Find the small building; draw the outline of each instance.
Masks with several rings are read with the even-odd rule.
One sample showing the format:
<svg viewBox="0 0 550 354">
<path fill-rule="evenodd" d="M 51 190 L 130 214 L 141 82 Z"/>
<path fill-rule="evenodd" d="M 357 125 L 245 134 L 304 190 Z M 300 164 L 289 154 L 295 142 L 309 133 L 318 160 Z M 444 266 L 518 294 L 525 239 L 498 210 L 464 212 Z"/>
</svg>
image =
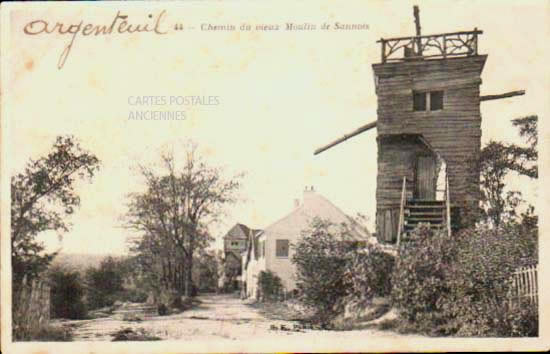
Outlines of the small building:
<svg viewBox="0 0 550 354">
<path fill-rule="evenodd" d="M 239 289 L 242 272 L 242 255 L 246 249 L 249 235 L 254 230 L 245 225 L 237 222 L 223 237 L 224 246 L 223 261 L 223 284 L 219 284 L 228 290 L 234 290 Z"/>
<path fill-rule="evenodd" d="M 249 297 L 258 298 L 259 294 L 257 286 L 258 277 L 261 271 L 271 271 L 280 277 L 285 291 L 293 291 L 296 287 L 296 270 L 294 265 L 291 261 L 294 252 L 292 246 L 310 226 L 312 221 L 315 217 L 328 220 L 337 225 L 345 223 L 351 227 L 353 238 L 358 241 L 367 242 L 371 236 L 367 229 L 363 227 L 311 187 L 304 190 L 302 203 L 295 201 L 293 210 L 287 215 L 260 231 L 250 233 L 246 251 L 242 259 L 243 279 L 245 283 L 243 287 L 243 297 Z"/>
</svg>

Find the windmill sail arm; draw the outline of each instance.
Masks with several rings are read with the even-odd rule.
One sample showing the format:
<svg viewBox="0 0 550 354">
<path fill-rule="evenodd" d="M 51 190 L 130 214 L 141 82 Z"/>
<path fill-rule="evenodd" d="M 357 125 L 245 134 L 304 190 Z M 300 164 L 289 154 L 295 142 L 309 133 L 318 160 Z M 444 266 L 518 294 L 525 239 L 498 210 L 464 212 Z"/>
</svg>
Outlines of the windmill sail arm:
<svg viewBox="0 0 550 354">
<path fill-rule="evenodd" d="M 319 148 L 314 151 L 314 155 L 319 154 L 353 137 L 373 128 L 377 126 L 377 121 L 374 121 L 362 126 L 338 139 L 335 140 L 330 143 Z M 480 96 L 480 101 L 484 101 L 493 100 L 512 97 L 516 96 L 520 96 L 525 94 L 525 90 L 520 90 L 516 91 L 513 91 L 501 94 L 493 95 L 488 95 Z"/>
<path fill-rule="evenodd" d="M 525 90 L 519 90 L 517 91 L 513 91 L 501 94 L 493 95 L 486 95 L 480 96 L 480 101 L 484 101 L 491 100 L 506 98 L 523 95 L 525 94 Z"/>
<path fill-rule="evenodd" d="M 376 127 L 378 121 L 374 121 L 360 127 L 348 134 L 346 134 L 342 137 L 333 141 L 330 143 L 315 150 L 314 155 L 316 155 L 324 151 L 349 139 L 350 138 L 375 127 Z"/>
</svg>

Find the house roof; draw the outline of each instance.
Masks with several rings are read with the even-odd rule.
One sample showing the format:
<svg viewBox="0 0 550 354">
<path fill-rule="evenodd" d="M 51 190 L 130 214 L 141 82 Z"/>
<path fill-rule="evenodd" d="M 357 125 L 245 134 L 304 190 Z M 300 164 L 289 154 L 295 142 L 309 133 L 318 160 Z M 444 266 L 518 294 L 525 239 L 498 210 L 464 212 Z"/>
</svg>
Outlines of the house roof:
<svg viewBox="0 0 550 354">
<path fill-rule="evenodd" d="M 316 217 L 329 220 L 337 225 L 345 223 L 350 227 L 351 231 L 350 235 L 353 240 L 367 240 L 372 236 L 366 228 L 362 226 L 323 196 L 311 189 L 304 190 L 303 202 L 287 215 L 265 228 L 264 231 L 267 237 L 273 237 L 277 235 L 300 235 L 303 231 L 308 229 L 312 220 Z"/>
<path fill-rule="evenodd" d="M 245 225 L 240 223 L 236 223 L 224 236 L 223 238 L 226 239 L 247 239 L 251 229 L 249 228 Z"/>
</svg>

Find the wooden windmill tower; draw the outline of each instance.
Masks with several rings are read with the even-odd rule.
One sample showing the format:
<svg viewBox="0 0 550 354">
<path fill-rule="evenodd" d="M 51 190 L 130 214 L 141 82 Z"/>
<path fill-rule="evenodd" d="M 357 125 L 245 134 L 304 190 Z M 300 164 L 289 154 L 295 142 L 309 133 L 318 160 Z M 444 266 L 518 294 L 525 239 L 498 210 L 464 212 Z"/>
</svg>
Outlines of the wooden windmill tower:
<svg viewBox="0 0 550 354">
<path fill-rule="evenodd" d="M 381 62 L 373 65 L 378 106 L 378 120 L 365 125 L 337 140 L 316 150 L 317 154 L 369 129 L 377 127 L 378 165 L 376 200 L 376 226 L 378 241 L 386 243 L 398 243 L 402 234 L 423 221 L 433 227 L 446 227 L 447 233 L 451 234 L 451 225 L 459 225 L 477 212 L 480 198 L 479 183 L 479 171 L 476 167 L 476 159 L 480 152 L 481 138 L 480 101 L 523 95 L 525 91 L 514 91 L 500 95 L 480 96 L 481 73 L 488 56 L 478 54 L 478 38 L 483 32 L 478 30 L 428 35 L 421 35 L 418 6 L 414 6 L 414 13 L 416 28 L 416 36 L 385 39 L 378 40 L 381 45 Z"/>
</svg>

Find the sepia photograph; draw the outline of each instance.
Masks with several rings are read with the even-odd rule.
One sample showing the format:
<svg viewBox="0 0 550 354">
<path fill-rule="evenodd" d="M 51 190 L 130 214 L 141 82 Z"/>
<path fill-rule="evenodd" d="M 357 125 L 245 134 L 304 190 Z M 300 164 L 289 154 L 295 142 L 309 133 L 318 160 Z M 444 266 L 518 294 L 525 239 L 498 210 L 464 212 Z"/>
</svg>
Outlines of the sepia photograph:
<svg viewBox="0 0 550 354">
<path fill-rule="evenodd" d="M 543 185 L 548 171 L 549 56 L 549 1 L 391 1 L 190 1 L 41 1 L 3 2 L 0 7 L 1 345 L 4 353 L 350 352 L 549 350 L 544 276 L 547 267 L 546 222 L 538 217 L 550 212 Z"/>
</svg>

